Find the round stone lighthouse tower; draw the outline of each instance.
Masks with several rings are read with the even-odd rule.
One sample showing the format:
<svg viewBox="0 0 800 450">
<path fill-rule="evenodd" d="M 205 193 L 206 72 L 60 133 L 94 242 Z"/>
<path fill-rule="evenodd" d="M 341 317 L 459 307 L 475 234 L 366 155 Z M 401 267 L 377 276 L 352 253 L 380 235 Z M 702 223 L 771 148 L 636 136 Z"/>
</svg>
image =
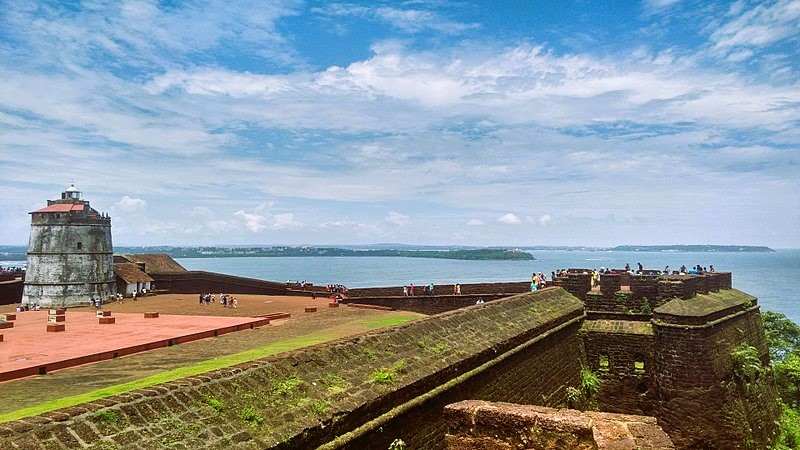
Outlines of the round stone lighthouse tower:
<svg viewBox="0 0 800 450">
<path fill-rule="evenodd" d="M 27 266 L 22 303 L 43 306 L 66 306 L 90 303 L 92 299 L 99 298 L 105 302 L 115 291 L 110 217 L 91 208 L 88 201 L 82 200 L 80 191 L 73 184 L 62 193 L 60 200 L 48 200 L 48 206 L 30 213 L 32 217 L 31 232 L 27 254 Z"/>
</svg>

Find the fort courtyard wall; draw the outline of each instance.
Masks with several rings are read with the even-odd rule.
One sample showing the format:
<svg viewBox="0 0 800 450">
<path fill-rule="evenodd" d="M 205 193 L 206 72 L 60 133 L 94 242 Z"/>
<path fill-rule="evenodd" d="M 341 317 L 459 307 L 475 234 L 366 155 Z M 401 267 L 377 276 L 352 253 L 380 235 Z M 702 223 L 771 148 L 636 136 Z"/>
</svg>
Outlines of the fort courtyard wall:
<svg viewBox="0 0 800 450">
<path fill-rule="evenodd" d="M 445 428 L 440 416 L 444 405 L 467 397 L 552 405 L 563 403 L 567 386 L 578 384 L 581 364 L 581 341 L 578 332 L 584 316 L 582 303 L 562 289 L 548 289 L 437 315 L 398 327 L 307 348 L 282 355 L 165 384 L 42 415 L 0 425 L 0 448 L 161 448 L 177 441 L 188 448 L 313 448 L 322 444 L 332 448 L 386 448 L 394 438 L 403 438 L 414 448 L 441 448 Z"/>
</svg>

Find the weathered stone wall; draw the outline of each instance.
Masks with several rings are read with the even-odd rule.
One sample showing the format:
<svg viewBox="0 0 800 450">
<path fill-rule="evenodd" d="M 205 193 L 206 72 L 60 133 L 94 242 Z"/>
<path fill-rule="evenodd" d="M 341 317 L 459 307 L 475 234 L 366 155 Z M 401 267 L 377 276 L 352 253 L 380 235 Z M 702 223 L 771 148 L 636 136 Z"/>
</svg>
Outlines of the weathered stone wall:
<svg viewBox="0 0 800 450">
<path fill-rule="evenodd" d="M 342 303 L 350 303 L 382 306 L 400 310 L 411 311 L 431 315 L 453 310 L 473 305 L 480 299 L 487 302 L 510 296 L 511 294 L 470 294 L 466 295 L 449 295 L 417 296 L 409 297 L 405 296 L 395 297 L 358 297 L 346 299 Z"/>
<path fill-rule="evenodd" d="M 385 449 L 389 441 L 400 437 L 412 443 L 412 448 L 438 448 L 442 441 L 441 406 L 456 399 L 479 398 L 555 405 L 563 401 L 566 386 L 579 383 L 581 341 L 577 334 L 583 315 L 582 303 L 561 289 L 548 289 L 437 315 L 394 328 L 311 347 L 283 355 L 197 376 L 0 426 L 0 448 L 122 448 L 139 449 L 162 448 L 178 443 L 187 448 L 313 448 L 334 441 L 329 448 Z"/>
<path fill-rule="evenodd" d="M 18 280 L 0 281 L 0 305 L 5 305 L 19 303 L 21 300 L 23 292 L 23 279 L 16 279 Z"/>
<path fill-rule="evenodd" d="M 204 293 L 256 294 L 269 295 L 299 295 L 310 296 L 311 292 L 302 291 L 291 289 L 285 284 L 244 277 L 203 271 L 186 271 L 170 273 L 149 273 L 154 280 L 155 289 L 167 291 L 171 293 L 195 294 Z"/>
<path fill-rule="evenodd" d="M 22 303 L 38 304 L 44 306 L 64 306 L 90 303 L 91 297 L 106 299 L 115 292 L 115 284 L 112 261 L 113 257 L 110 221 L 106 219 L 88 220 L 69 219 L 65 216 L 57 218 L 52 214 L 33 214 L 27 261 L 27 269 Z"/>
<path fill-rule="evenodd" d="M 745 448 L 749 445 L 762 446 L 771 441 L 775 428 L 775 421 L 779 415 L 776 393 L 771 375 L 765 373 L 760 380 L 747 386 L 737 382 L 733 374 L 731 352 L 741 344 L 749 344 L 758 349 L 763 365 L 768 365 L 769 357 L 757 304 L 747 302 L 732 308 L 724 308 L 726 315 L 720 317 L 715 313 L 708 313 L 708 320 L 700 325 L 697 317 L 690 317 L 682 324 L 675 314 L 659 314 L 658 309 L 654 319 L 656 342 L 655 359 L 660 401 L 658 415 L 661 424 L 679 448 Z"/>
<path fill-rule="evenodd" d="M 468 295 L 505 294 L 509 295 L 521 293 L 530 291 L 530 281 L 524 281 L 520 282 L 473 283 L 461 284 L 461 294 Z M 403 297 L 403 286 L 392 286 L 389 287 L 352 288 L 348 290 L 348 295 L 353 298 L 362 297 Z M 454 284 L 440 284 L 434 286 L 434 295 L 448 295 L 454 293 Z M 424 286 L 415 286 L 415 296 L 421 296 L 424 294 Z"/>
<path fill-rule="evenodd" d="M 450 428 L 446 437 L 448 450 L 502 450 L 521 449 L 554 450 L 630 450 L 653 449 L 666 450 L 675 448 L 667 435 L 657 424 L 655 418 L 631 415 L 549 408 L 538 406 L 478 401 L 463 401 L 446 407 L 445 416 Z"/>
<path fill-rule="evenodd" d="M 652 326 L 649 322 L 637 322 L 618 320 L 588 320 L 583 323 L 582 332 L 587 364 L 601 379 L 601 387 L 597 397 L 599 410 L 630 414 L 653 415 L 655 411 L 655 401 L 657 397 L 656 375 L 654 368 L 655 339 Z"/>
</svg>

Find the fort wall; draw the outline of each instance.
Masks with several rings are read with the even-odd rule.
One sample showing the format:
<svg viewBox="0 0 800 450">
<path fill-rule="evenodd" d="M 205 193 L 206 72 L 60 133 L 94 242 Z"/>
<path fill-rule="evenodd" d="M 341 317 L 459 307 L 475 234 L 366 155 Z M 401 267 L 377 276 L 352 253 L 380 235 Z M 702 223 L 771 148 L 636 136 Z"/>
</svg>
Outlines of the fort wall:
<svg viewBox="0 0 800 450">
<path fill-rule="evenodd" d="M 445 407 L 445 418 L 449 425 L 446 441 L 448 450 L 475 450 L 523 448 L 545 450 L 619 450 L 652 449 L 666 450 L 675 448 L 670 439 L 658 425 L 655 418 L 631 415 L 547 408 L 539 406 L 477 401 L 464 401 Z"/>
<path fill-rule="evenodd" d="M 5 305 L 19 303 L 22 297 L 24 282 L 22 278 L 14 279 L 15 280 L 0 281 L 0 305 Z"/>
<path fill-rule="evenodd" d="M 441 418 L 443 405 L 468 398 L 554 405 L 564 403 L 566 386 L 579 384 L 582 346 L 578 331 L 584 316 L 582 302 L 560 289 L 549 289 L 534 293 L 523 294 L 426 318 L 401 326 L 306 348 L 278 356 L 204 374 L 31 418 L 0 425 L 0 448 L 90 448 L 108 444 L 121 448 L 161 448 L 175 442 L 191 448 L 323 448 L 385 449 L 393 439 L 402 438 L 413 448 L 441 448 L 446 425 Z"/>
<path fill-rule="evenodd" d="M 182 271 L 184 272 L 148 273 L 154 280 L 155 287 L 159 290 L 165 290 L 171 293 L 191 294 L 210 293 L 249 294 L 274 295 L 289 295 L 310 296 L 312 292 L 292 289 L 285 284 L 257 279 L 224 274 L 204 271 Z"/>
</svg>

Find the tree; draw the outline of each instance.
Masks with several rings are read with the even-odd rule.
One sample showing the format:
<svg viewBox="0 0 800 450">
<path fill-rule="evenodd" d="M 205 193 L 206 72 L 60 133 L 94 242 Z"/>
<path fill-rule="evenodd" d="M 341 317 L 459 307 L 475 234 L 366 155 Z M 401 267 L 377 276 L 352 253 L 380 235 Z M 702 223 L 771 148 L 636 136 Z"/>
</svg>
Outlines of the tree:
<svg viewBox="0 0 800 450">
<path fill-rule="evenodd" d="M 800 352 L 800 325 L 793 322 L 788 318 L 784 314 L 770 311 L 762 312 L 762 318 L 765 334 L 770 351 L 771 358 L 774 362 L 778 362 L 782 361 L 793 352 Z"/>
</svg>

